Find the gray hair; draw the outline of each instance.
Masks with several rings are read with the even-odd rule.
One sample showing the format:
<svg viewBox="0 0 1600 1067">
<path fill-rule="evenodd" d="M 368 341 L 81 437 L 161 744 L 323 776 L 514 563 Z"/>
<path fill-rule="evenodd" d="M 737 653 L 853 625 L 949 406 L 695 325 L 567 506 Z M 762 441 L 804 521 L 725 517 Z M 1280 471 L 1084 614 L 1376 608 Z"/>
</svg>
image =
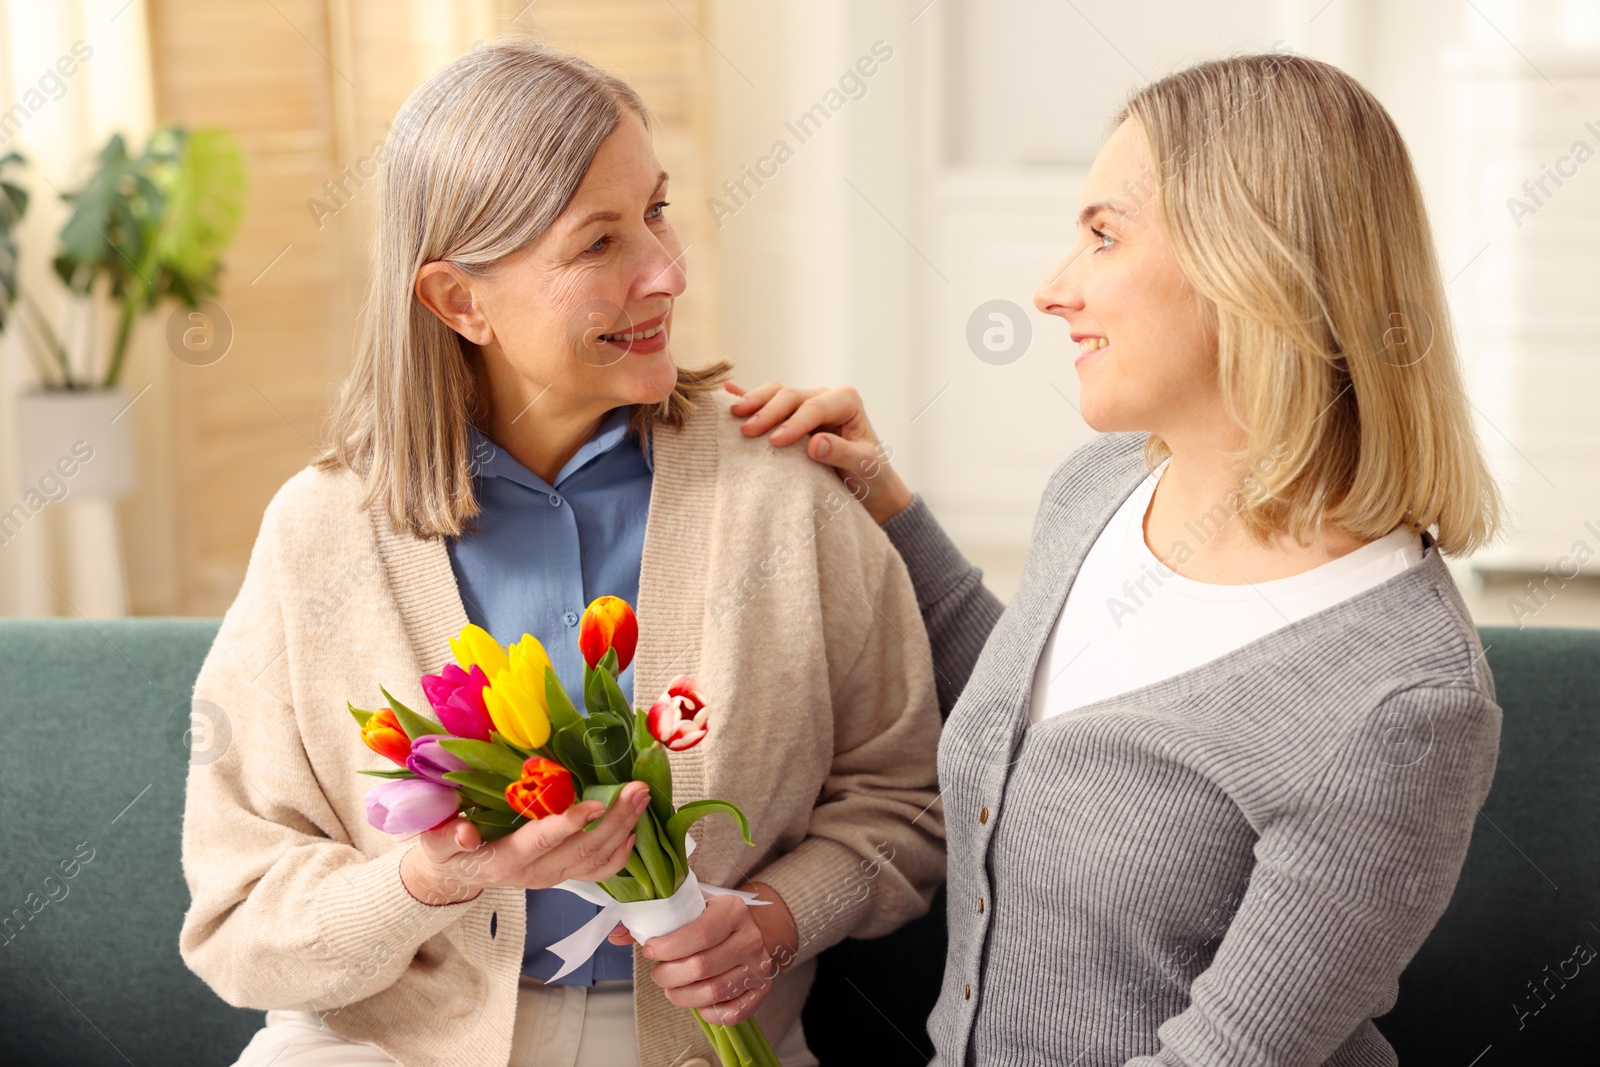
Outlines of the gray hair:
<svg viewBox="0 0 1600 1067">
<path fill-rule="evenodd" d="M 602 143 L 630 113 L 649 126 L 649 110 L 630 85 L 579 58 L 516 35 L 475 47 L 424 81 L 403 104 L 390 129 L 381 164 L 379 213 L 355 359 L 332 417 L 329 443 L 317 462 L 324 469 L 349 469 L 365 482 L 364 508 L 382 500 L 395 527 L 420 537 L 459 536 L 479 510 L 472 483 L 468 428 L 483 399 L 472 364 L 473 348 L 420 302 L 413 291 L 418 270 L 429 261 L 447 260 L 470 274 L 486 275 L 501 261 L 545 234 L 576 193 Z M 659 405 L 639 407 L 633 425 L 646 438 L 654 424 L 681 425 L 695 393 L 709 390 L 727 374 L 725 363 L 698 371 L 680 370 L 677 386 Z"/>
</svg>

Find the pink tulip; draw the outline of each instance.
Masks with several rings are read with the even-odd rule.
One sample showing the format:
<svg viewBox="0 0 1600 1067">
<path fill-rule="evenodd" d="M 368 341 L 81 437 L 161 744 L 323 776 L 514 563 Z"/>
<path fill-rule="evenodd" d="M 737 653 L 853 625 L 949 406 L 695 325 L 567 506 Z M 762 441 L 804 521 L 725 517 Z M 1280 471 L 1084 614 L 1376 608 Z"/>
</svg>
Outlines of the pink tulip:
<svg viewBox="0 0 1600 1067">
<path fill-rule="evenodd" d="M 667 748 L 673 751 L 684 751 L 699 743 L 708 733 L 708 713 L 704 696 L 699 689 L 697 680 L 690 676 L 680 675 L 673 679 L 665 693 L 652 705 L 647 714 L 647 723 L 650 733 Z"/>
<path fill-rule="evenodd" d="M 488 741 L 493 724 L 484 700 L 483 691 L 490 683 L 481 667 L 474 664 L 468 672 L 455 664 L 447 664 L 439 674 L 422 676 L 421 685 L 430 704 L 446 729 L 456 736 Z"/>
<path fill-rule="evenodd" d="M 387 780 L 368 792 L 365 803 L 369 824 L 387 833 L 401 835 L 417 833 L 438 826 L 456 815 L 460 802 L 455 790 L 422 778 Z"/>
</svg>

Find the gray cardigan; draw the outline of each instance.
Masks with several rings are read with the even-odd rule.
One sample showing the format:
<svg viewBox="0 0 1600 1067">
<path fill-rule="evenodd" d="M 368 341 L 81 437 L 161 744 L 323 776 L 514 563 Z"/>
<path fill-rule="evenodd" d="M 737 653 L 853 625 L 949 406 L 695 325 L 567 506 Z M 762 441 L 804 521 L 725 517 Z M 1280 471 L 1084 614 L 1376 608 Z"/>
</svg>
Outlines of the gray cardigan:
<svg viewBox="0 0 1600 1067">
<path fill-rule="evenodd" d="M 937 759 L 948 835 L 949 948 L 941 994 L 929 1023 L 938 1067 L 1393 1065 L 1396 1055 L 1371 1022 L 1394 1006 L 1398 976 L 1446 908 L 1496 762 L 1501 715 L 1475 628 L 1433 541 L 1425 534 L 1423 561 L 1384 583 L 1187 672 L 1028 726 L 1031 681 L 1046 638 L 1090 544 L 1145 475 L 1140 433 L 1096 438 L 1061 466 L 1045 489 L 1018 595 L 1004 609 L 919 500 L 884 527 L 908 565 L 931 638 L 942 706 L 949 712 Z"/>
</svg>

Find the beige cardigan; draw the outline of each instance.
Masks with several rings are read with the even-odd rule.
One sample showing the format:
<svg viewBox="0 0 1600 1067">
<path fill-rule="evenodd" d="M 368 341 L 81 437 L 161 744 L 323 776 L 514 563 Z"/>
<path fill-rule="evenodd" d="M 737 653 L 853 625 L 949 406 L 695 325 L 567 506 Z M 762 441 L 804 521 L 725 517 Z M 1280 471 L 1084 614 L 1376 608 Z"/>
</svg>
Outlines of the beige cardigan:
<svg viewBox="0 0 1600 1067">
<path fill-rule="evenodd" d="M 218 757 L 190 767 L 183 835 L 184 872 L 193 898 L 179 938 L 183 959 L 227 1001 L 239 1006 L 316 1010 L 335 1033 L 379 1048 L 401 1063 L 482 1066 L 508 1063 L 526 922 L 522 889 L 497 886 L 464 903 L 431 908 L 411 898 L 397 874 L 407 844 L 367 825 L 362 797 L 377 781 L 356 771 L 388 766 L 362 744 L 344 703 L 377 707 L 380 683 L 412 706 L 425 707 L 418 678 L 450 661 L 447 639 L 467 623 L 444 543 L 399 533 L 376 511 L 360 511 L 354 476 L 308 469 L 289 480 L 267 509 L 244 582 L 197 679 L 194 701 L 225 739 Z M 758 1015 L 774 1043 L 795 1023 L 813 978 L 816 953 L 847 936 L 880 936 L 925 911 L 944 870 L 944 828 L 936 791 L 935 752 L 940 725 L 927 642 L 906 570 L 887 539 L 832 475 L 804 457 L 740 435 L 722 397 L 702 397 L 686 427 L 653 435 L 654 482 L 643 552 L 635 699 L 646 706 L 678 672 L 699 675 L 715 716 L 710 738 L 671 758 L 677 802 L 715 796 L 737 803 L 750 818 L 756 847 L 744 846 L 731 819 L 716 815 L 698 824 L 692 867 L 707 885 L 765 880 L 783 896 L 801 930 L 798 962 L 779 977 Z M 669 1004 L 635 950 L 635 1005 L 641 1065 L 660 1067 L 712 1053 L 689 1012 Z"/>
</svg>

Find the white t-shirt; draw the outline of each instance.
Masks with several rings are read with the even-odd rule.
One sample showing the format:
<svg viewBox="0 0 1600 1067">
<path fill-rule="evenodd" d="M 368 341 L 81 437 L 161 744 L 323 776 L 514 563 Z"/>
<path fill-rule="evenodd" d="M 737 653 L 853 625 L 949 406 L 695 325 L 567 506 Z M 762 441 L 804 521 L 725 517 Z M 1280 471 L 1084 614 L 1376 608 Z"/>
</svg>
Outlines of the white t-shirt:
<svg viewBox="0 0 1600 1067">
<path fill-rule="evenodd" d="M 1309 571 L 1273 581 L 1238 585 L 1209 584 L 1188 579 L 1167 568 L 1146 545 L 1142 526 L 1165 462 L 1130 495 L 1091 546 L 1050 635 L 1036 671 L 1030 713 L 1032 723 L 1159 681 L 1199 666 L 1293 622 L 1356 595 L 1422 561 L 1421 537 L 1400 526 L 1384 537 Z M 1197 538 L 1205 532 L 1190 528 Z"/>
</svg>

